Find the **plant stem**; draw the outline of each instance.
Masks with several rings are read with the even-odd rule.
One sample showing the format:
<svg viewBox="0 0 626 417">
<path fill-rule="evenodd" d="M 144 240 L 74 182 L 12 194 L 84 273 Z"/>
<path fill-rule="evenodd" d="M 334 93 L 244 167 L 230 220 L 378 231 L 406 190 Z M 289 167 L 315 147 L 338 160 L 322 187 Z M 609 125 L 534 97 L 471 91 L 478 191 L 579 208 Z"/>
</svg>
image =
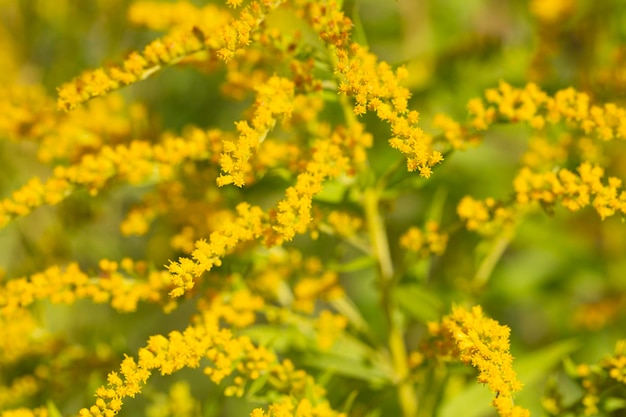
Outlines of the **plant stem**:
<svg viewBox="0 0 626 417">
<path fill-rule="evenodd" d="M 392 295 L 394 284 L 394 272 L 385 225 L 379 209 L 380 190 L 370 187 L 364 191 L 364 205 L 367 224 L 375 256 L 379 265 L 380 287 L 382 292 L 381 301 L 389 327 L 388 344 L 392 363 L 396 378 L 398 398 L 403 417 L 415 417 L 417 413 L 417 401 L 414 386 L 406 379 L 409 373 L 406 349 L 403 336 L 400 315 Z"/>
<path fill-rule="evenodd" d="M 511 242 L 514 236 L 513 230 L 506 229 L 497 238 L 488 254 L 481 263 L 474 277 L 474 283 L 479 287 L 484 286 L 487 282 L 497 263 L 500 259 Z"/>
</svg>

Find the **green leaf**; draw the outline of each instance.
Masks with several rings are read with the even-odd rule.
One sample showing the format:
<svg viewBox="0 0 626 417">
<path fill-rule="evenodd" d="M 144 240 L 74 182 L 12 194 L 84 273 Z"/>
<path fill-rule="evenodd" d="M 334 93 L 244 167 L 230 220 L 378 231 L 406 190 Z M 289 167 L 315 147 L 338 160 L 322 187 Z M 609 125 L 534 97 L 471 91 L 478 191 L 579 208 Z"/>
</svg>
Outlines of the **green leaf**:
<svg viewBox="0 0 626 417">
<path fill-rule="evenodd" d="M 309 355 L 304 358 L 303 364 L 321 370 L 334 372 L 336 374 L 360 380 L 366 381 L 373 384 L 380 385 L 386 384 L 389 380 L 389 374 L 381 369 L 379 369 L 362 361 L 354 359 L 348 356 L 342 356 L 325 353 L 320 353 L 315 355 Z"/>
<path fill-rule="evenodd" d="M 52 400 L 48 400 L 46 404 L 49 416 L 50 417 L 63 417 L 53 401 Z"/>
<path fill-rule="evenodd" d="M 316 194 L 313 198 L 316 202 L 317 201 L 336 204 L 342 202 L 347 188 L 347 185 L 338 181 L 328 181 L 324 183 L 321 193 Z"/>
<path fill-rule="evenodd" d="M 351 17 L 353 24 L 353 40 L 363 46 L 368 47 L 368 41 L 365 29 L 361 19 L 358 7 L 359 2 L 355 2 L 353 10 Z"/>
<path fill-rule="evenodd" d="M 577 370 L 577 366 L 574 362 L 570 357 L 565 357 L 563 360 L 563 368 L 566 374 L 570 377 L 574 379 L 579 377 Z"/>
<path fill-rule="evenodd" d="M 249 387 L 246 391 L 246 397 L 249 399 L 255 398 L 254 395 L 260 390 L 264 387 L 269 378 L 269 374 L 263 374 L 258 378 L 251 383 Z"/>
<path fill-rule="evenodd" d="M 626 408 L 626 400 L 621 398 L 614 397 L 610 397 L 605 401 L 605 405 L 604 407 L 606 411 L 611 412 L 622 409 Z"/>
<path fill-rule="evenodd" d="M 409 284 L 396 287 L 393 292 L 393 297 L 403 311 L 404 310 L 411 317 L 421 322 L 425 322 L 437 320 L 441 317 L 443 307 L 440 298 L 435 294 L 416 284 Z"/>
<path fill-rule="evenodd" d="M 579 342 L 573 338 L 555 343 L 536 352 L 530 353 L 523 358 L 514 362 L 514 367 L 517 371 L 519 380 L 526 385 L 530 385 L 536 383 L 546 376 L 550 370 L 554 368 L 559 363 L 569 354 L 579 347 Z"/>
<path fill-rule="evenodd" d="M 341 412 L 347 415 L 348 415 L 359 393 L 359 391 L 353 389 L 344 401 L 344 403 L 341 407 Z"/>
<path fill-rule="evenodd" d="M 369 326 L 361 314 L 358 308 L 352 300 L 346 297 L 342 297 L 334 299 L 329 302 L 340 314 L 347 318 L 350 323 L 356 330 L 360 332 L 369 333 Z"/>
<path fill-rule="evenodd" d="M 282 352 L 292 349 L 301 350 L 306 348 L 308 344 L 307 338 L 297 329 L 293 327 L 278 327 L 270 325 L 256 325 L 242 330 L 242 334 L 250 337 L 253 342 L 263 346 L 270 346 L 276 350 Z"/>
</svg>

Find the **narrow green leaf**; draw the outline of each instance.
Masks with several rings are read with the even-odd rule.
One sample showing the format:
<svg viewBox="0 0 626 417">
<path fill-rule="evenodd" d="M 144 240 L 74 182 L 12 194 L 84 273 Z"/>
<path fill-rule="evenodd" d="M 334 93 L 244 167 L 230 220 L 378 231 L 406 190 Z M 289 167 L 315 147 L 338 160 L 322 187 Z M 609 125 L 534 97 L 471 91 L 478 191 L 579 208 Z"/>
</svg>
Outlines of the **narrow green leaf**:
<svg viewBox="0 0 626 417">
<path fill-rule="evenodd" d="M 53 401 L 52 400 L 48 400 L 46 404 L 49 415 L 49 417 L 63 417 Z"/>
<path fill-rule="evenodd" d="M 246 396 L 248 399 L 253 398 L 254 395 L 260 390 L 264 387 L 269 378 L 269 374 L 264 374 L 252 382 L 246 391 Z"/>
<path fill-rule="evenodd" d="M 365 381 L 379 385 L 387 383 L 389 381 L 387 373 L 368 364 L 362 361 L 357 360 L 344 356 L 340 356 L 324 353 L 306 356 L 303 362 L 305 366 L 309 366 L 318 369 L 326 371 L 331 371 L 339 375 Z"/>
<path fill-rule="evenodd" d="M 341 412 L 347 415 L 348 415 L 353 405 L 355 400 L 357 397 L 359 393 L 356 389 L 350 392 L 350 393 L 346 398 L 342 407 L 341 408 Z"/>
<path fill-rule="evenodd" d="M 605 402 L 605 407 L 604 407 L 606 411 L 611 412 L 622 409 L 626 409 L 626 400 L 622 398 L 613 397 L 609 397 Z"/>
<path fill-rule="evenodd" d="M 306 336 L 296 329 L 292 327 L 279 327 L 268 325 L 257 325 L 252 327 L 247 328 L 242 331 L 243 334 L 249 337 L 256 343 L 263 346 L 270 346 L 280 352 L 283 352 L 292 349 L 301 350 L 306 348 L 308 344 Z"/>
</svg>

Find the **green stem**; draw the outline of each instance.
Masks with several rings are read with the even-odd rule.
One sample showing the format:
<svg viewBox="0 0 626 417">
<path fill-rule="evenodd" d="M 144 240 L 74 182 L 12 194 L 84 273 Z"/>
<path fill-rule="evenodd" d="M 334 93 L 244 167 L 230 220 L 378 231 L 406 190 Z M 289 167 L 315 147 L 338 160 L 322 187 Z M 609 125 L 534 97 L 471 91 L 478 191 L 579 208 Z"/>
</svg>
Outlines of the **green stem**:
<svg viewBox="0 0 626 417">
<path fill-rule="evenodd" d="M 371 187 L 365 190 L 364 195 L 365 212 L 367 224 L 373 246 L 374 254 L 379 264 L 382 283 L 385 284 L 392 280 L 394 273 L 385 226 L 382 217 L 379 212 L 379 194 L 378 190 Z"/>
<path fill-rule="evenodd" d="M 384 220 L 379 211 L 379 201 L 380 195 L 379 190 L 371 187 L 364 191 L 364 207 L 367 224 L 375 256 L 379 265 L 380 287 L 382 292 L 381 299 L 386 318 L 389 326 L 388 345 L 397 385 L 398 400 L 401 408 L 403 417 L 416 417 L 418 405 L 413 385 L 407 377 L 409 373 L 407 355 L 399 312 L 392 295 L 394 284 L 394 272 Z"/>
<path fill-rule="evenodd" d="M 494 269 L 497 263 L 514 237 L 514 230 L 505 230 L 496 240 L 487 256 L 482 261 L 474 277 L 474 282 L 479 288 L 486 284 Z"/>
</svg>

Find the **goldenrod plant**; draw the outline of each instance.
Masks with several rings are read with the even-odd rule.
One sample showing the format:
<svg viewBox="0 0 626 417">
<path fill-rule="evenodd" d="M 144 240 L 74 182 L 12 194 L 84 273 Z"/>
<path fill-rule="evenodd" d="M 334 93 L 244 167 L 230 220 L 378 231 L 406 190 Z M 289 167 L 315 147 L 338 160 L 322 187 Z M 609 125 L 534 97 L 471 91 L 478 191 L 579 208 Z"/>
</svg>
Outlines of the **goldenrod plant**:
<svg viewBox="0 0 626 417">
<path fill-rule="evenodd" d="M 620 416 L 626 414 L 626 193 L 623 182 L 626 177 L 626 7 L 621 0 L 519 0 L 503 1 L 324 0 L 0 1 L 0 323 L 0 417 L 123 416 L 174 417 L 343 417 Z"/>
</svg>

